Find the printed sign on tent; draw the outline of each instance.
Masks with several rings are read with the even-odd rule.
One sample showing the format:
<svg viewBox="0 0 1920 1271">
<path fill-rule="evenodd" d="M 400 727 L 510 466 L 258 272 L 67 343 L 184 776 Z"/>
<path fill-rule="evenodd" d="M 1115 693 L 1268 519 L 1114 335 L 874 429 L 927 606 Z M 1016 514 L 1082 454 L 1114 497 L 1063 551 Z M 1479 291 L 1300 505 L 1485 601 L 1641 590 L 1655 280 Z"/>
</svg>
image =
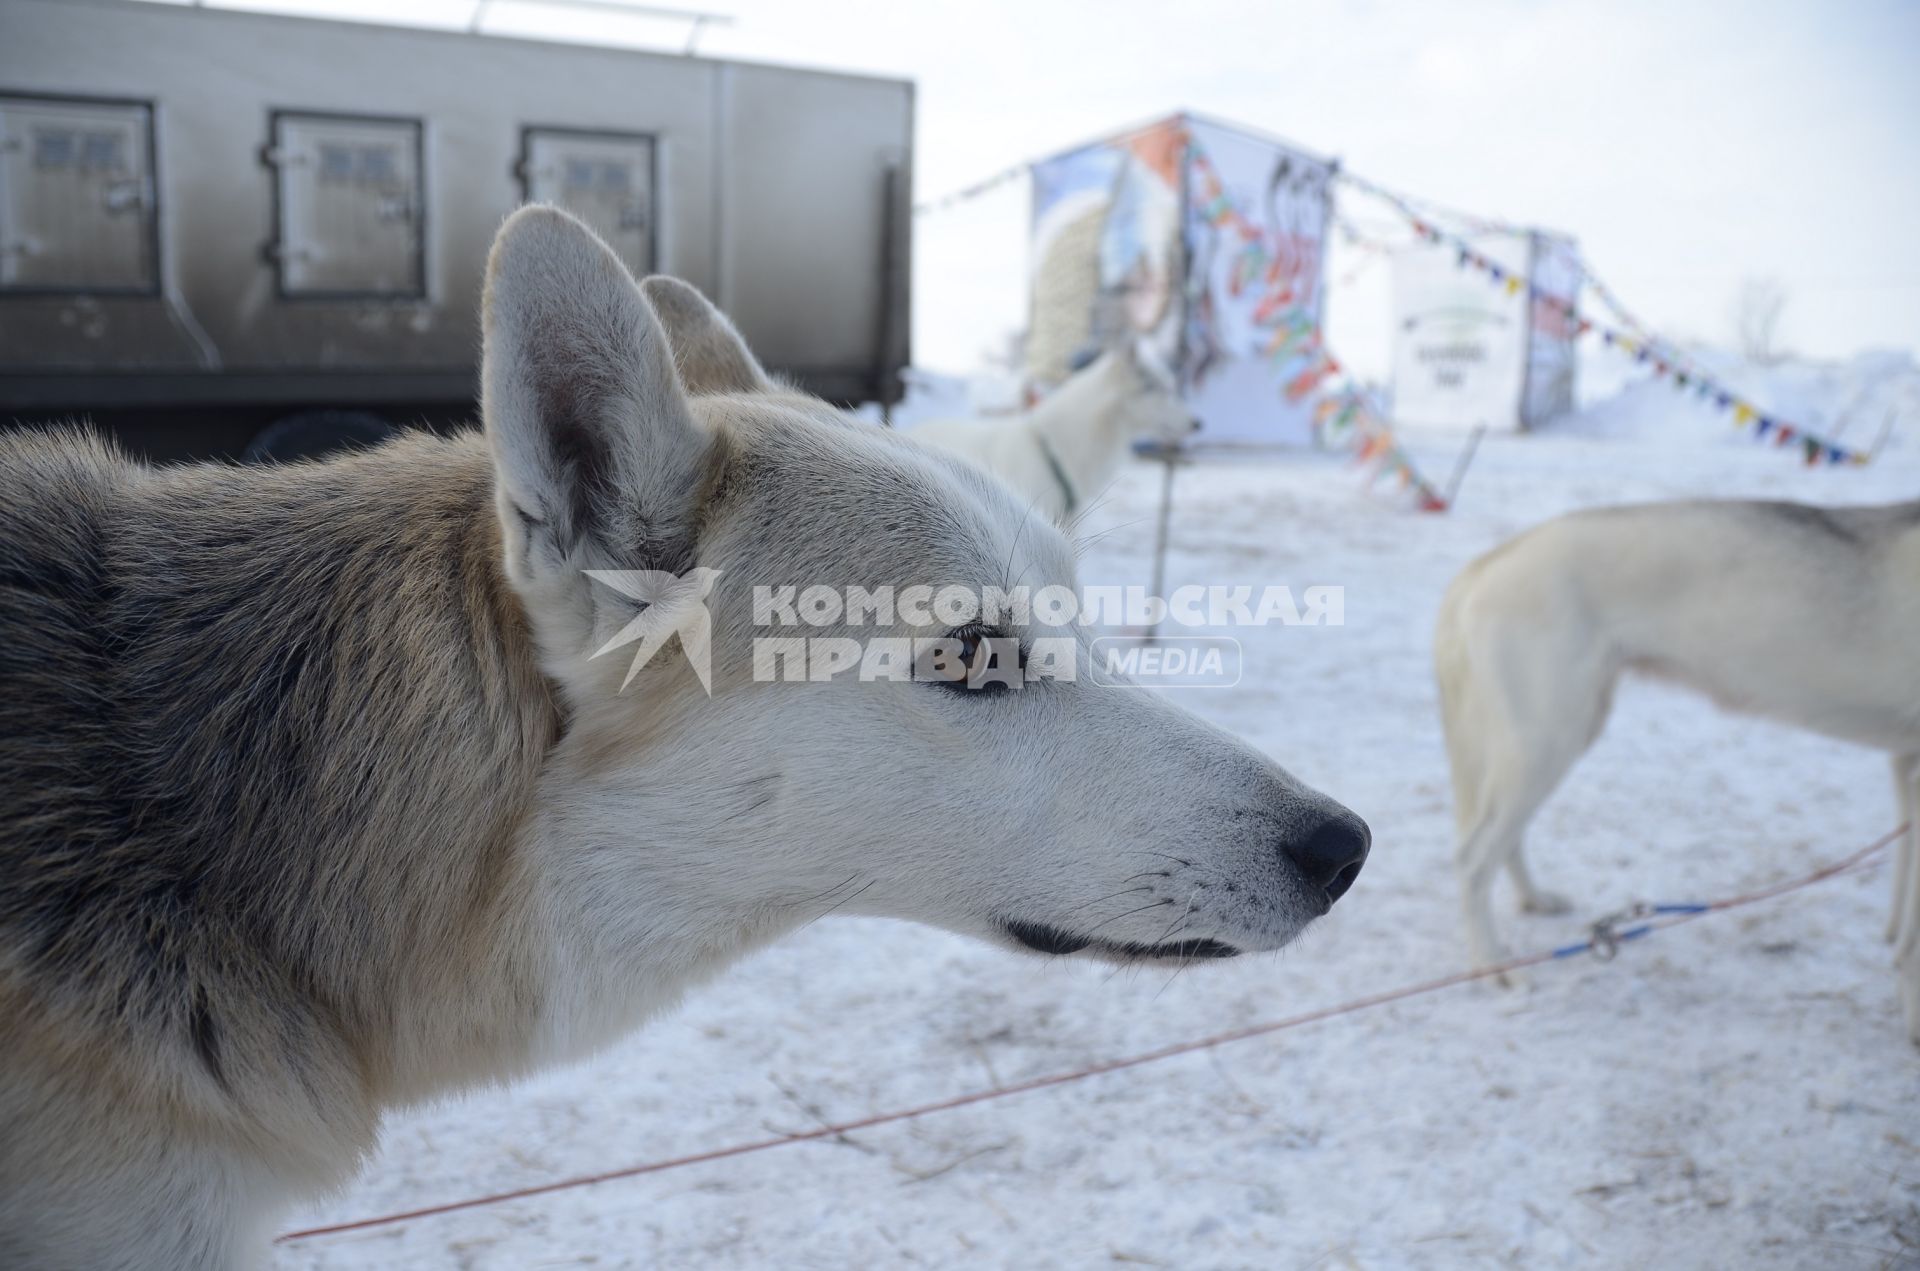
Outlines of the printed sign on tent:
<svg viewBox="0 0 1920 1271">
<path fill-rule="evenodd" d="M 1201 426 L 1189 445 L 1307 445 L 1315 442 L 1314 394 L 1337 368 L 1320 338 L 1324 251 L 1334 164 L 1290 146 L 1207 120 L 1183 115 L 1033 165 L 1031 312 L 1027 365 L 1030 382 L 1041 393 L 1063 381 L 1076 366 L 1122 339 L 1145 337 L 1177 372 L 1184 396 Z"/>
<path fill-rule="evenodd" d="M 1513 433 L 1572 409 L 1574 380 L 1573 325 L 1552 299 L 1572 300 L 1580 281 L 1577 251 L 1570 239 L 1539 233 L 1484 232 L 1470 238 L 1473 256 L 1484 262 L 1495 284 L 1465 268 L 1463 249 L 1423 240 L 1394 256 L 1392 374 L 1395 419 L 1405 428 L 1462 431 L 1478 429 Z"/>
</svg>

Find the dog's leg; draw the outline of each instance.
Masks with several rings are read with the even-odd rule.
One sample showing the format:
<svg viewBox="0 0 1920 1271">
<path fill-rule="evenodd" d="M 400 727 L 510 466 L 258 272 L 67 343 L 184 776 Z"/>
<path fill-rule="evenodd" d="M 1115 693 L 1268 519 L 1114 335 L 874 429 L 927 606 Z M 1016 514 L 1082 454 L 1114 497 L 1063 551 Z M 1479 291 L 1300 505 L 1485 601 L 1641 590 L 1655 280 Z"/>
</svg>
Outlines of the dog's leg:
<svg viewBox="0 0 1920 1271">
<path fill-rule="evenodd" d="M 1898 901 L 1903 911 L 1900 934 L 1896 945 L 1895 966 L 1901 989 L 1902 1004 L 1909 1038 L 1920 1047 L 1920 871 L 1910 866 L 1898 872 L 1906 886 Z"/>
<path fill-rule="evenodd" d="M 1909 879 L 1920 855 L 1920 823 L 1915 822 L 1915 808 L 1920 792 L 1920 752 L 1893 755 L 1892 762 L 1899 814 L 1908 831 L 1894 845 L 1894 868 L 1893 897 L 1886 935 L 1888 942 L 1898 942 L 1905 922 L 1910 921 L 1906 899 L 1909 888 Z"/>
<path fill-rule="evenodd" d="M 1519 766 L 1490 768 L 1483 814 L 1461 840 L 1455 864 L 1462 890 L 1463 911 L 1470 953 L 1476 967 L 1503 961 L 1509 954 L 1496 933 L 1492 913 L 1491 896 L 1496 876 L 1503 867 L 1521 885 L 1522 903 L 1535 912 L 1559 912 L 1568 907 L 1564 900 L 1533 885 L 1523 857 L 1524 827 L 1562 778 L 1577 754 L 1557 763 L 1539 762 L 1552 756 L 1537 752 Z M 1500 977 L 1503 984 L 1518 984 L 1520 977 L 1510 972 Z M 1563 909 L 1543 908 L 1558 903 Z"/>
<path fill-rule="evenodd" d="M 1495 735 L 1454 733 L 1457 743 L 1451 747 L 1462 775 L 1478 778 L 1457 783 L 1457 812 L 1460 834 L 1455 866 L 1462 890 L 1463 914 L 1470 953 L 1477 967 L 1504 960 L 1506 952 L 1495 932 L 1491 896 L 1497 874 L 1504 868 L 1520 888 L 1523 905 L 1536 909 L 1559 900 L 1534 885 L 1523 857 L 1523 838 L 1527 824 L 1567 771 L 1579 751 L 1556 747 L 1503 719 Z"/>
<path fill-rule="evenodd" d="M 1562 894 L 1540 888 L 1533 881 L 1522 850 L 1516 849 L 1507 860 L 1508 874 L 1518 894 L 1521 909 L 1527 913 L 1543 915 L 1556 915 L 1568 913 L 1572 908 L 1572 902 Z"/>
<path fill-rule="evenodd" d="M 1507 713 L 1490 702 L 1485 667 L 1478 665 L 1472 651 L 1473 635 L 1463 614 L 1472 588 L 1471 571 L 1455 581 L 1445 601 L 1435 635 L 1435 672 L 1454 799 L 1456 830 L 1456 873 L 1461 891 L 1462 915 L 1470 961 L 1478 967 L 1504 960 L 1491 909 L 1491 892 L 1497 867 L 1513 848 L 1503 841 L 1511 833 L 1498 824 L 1498 805 L 1508 784 L 1494 770 L 1494 752 L 1507 737 Z"/>
<path fill-rule="evenodd" d="M 1509 954 L 1497 933 L 1490 900 L 1496 875 L 1502 864 L 1518 859 L 1523 819 L 1497 813 L 1483 821 L 1461 839 L 1456 858 L 1456 869 L 1461 888 L 1463 918 L 1471 963 L 1477 967 L 1504 961 Z M 1513 978 L 1502 976 L 1502 983 L 1514 983 Z"/>
<path fill-rule="evenodd" d="M 1916 807 L 1920 805 L 1920 755 L 1907 754 L 1895 757 L 1895 774 L 1899 784 L 1900 806 L 1909 828 L 1896 845 L 1892 928 L 1895 945 L 1895 964 L 1909 1039 L 1920 1047 L 1920 827 L 1913 824 Z"/>
<path fill-rule="evenodd" d="M 1506 957 L 1491 916 L 1491 893 L 1497 873 L 1504 867 L 1518 887 L 1522 906 L 1533 912 L 1564 912 L 1569 903 L 1535 884 L 1523 858 L 1523 834 L 1529 821 L 1599 731 L 1610 703 L 1611 675 L 1598 661 L 1539 656 L 1542 650 L 1516 641 L 1505 651 L 1511 655 L 1489 666 L 1460 656 L 1458 645 L 1443 636 L 1441 674 L 1443 715 L 1454 784 L 1459 844 L 1456 857 L 1469 950 L 1475 965 L 1489 965 Z M 1518 675 L 1515 664 L 1525 657 L 1537 663 L 1538 675 Z"/>
</svg>

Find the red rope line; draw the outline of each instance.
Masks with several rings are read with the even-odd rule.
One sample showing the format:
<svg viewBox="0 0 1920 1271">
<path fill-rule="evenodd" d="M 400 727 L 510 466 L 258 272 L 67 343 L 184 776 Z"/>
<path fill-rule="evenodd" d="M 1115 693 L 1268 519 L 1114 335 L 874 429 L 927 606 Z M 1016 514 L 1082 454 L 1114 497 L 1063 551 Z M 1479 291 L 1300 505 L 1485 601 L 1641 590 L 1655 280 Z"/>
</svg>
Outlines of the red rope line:
<svg viewBox="0 0 1920 1271">
<path fill-rule="evenodd" d="M 617 1169 L 394 1213 L 283 1233 L 276 1244 L 372 1228 L 662 1172 L 864 1130 L 1076 1082 L 1272 1034 L 1553 961 L 1555 952 L 1542 951 L 1354 999 L 1343 1003 L 1079 1068 L 777 1137 L 750 1141 Z M 1703 912 L 1668 916 L 1652 924 L 1658 929 L 1680 925 L 1706 915 L 1744 907 L 1808 887 L 1860 866 L 1907 831 L 1904 824 L 1848 856 L 1793 879 L 1711 902 Z"/>
</svg>

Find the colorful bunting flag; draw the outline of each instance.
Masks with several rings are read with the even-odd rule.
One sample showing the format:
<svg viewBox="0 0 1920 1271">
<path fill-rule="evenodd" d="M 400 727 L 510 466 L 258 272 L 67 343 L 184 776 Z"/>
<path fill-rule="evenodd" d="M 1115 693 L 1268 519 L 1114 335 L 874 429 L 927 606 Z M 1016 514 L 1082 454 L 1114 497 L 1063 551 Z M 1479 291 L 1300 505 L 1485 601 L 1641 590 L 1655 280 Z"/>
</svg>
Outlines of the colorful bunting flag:
<svg viewBox="0 0 1920 1271">
<path fill-rule="evenodd" d="M 1315 409 L 1315 421 L 1324 445 L 1344 444 L 1350 436 L 1356 464 L 1370 469 L 1366 482 L 1370 487 L 1391 476 L 1399 489 L 1414 491 L 1416 508 L 1424 512 L 1444 512 L 1449 508 L 1445 499 L 1420 473 L 1398 439 L 1389 421 L 1373 409 L 1364 392 L 1349 384 L 1324 394 Z"/>
<path fill-rule="evenodd" d="M 1872 456 L 1762 415 L 1758 409 L 1727 390 L 1698 369 L 1686 370 L 1658 354 L 1653 341 L 1638 339 L 1580 314 L 1572 301 L 1540 293 L 1523 278 L 1473 250 L 1465 240 L 1449 235 L 1413 214 L 1403 199 L 1365 183 L 1358 184 L 1393 204 L 1412 222 L 1417 238 L 1454 246 L 1458 267 L 1476 269 L 1511 297 L 1526 287 L 1531 298 L 1566 316 L 1576 337 L 1598 329 L 1603 343 L 1632 356 L 1637 362 L 1649 365 L 1655 378 L 1671 377 L 1676 391 L 1688 391 L 1720 410 L 1731 410 L 1735 427 L 1753 427 L 1755 438 L 1765 438 L 1771 431 L 1777 444 L 1785 445 L 1799 438 L 1808 465 L 1821 464 L 1863 466 Z"/>
</svg>

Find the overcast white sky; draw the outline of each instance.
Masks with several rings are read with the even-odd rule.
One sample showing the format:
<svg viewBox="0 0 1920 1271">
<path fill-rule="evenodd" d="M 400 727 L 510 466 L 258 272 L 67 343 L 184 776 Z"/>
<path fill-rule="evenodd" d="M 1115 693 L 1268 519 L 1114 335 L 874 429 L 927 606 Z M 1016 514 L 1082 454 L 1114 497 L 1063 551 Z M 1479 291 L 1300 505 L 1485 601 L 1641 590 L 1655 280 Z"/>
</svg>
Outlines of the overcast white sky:
<svg viewBox="0 0 1920 1271">
<path fill-rule="evenodd" d="M 1676 336 L 1729 341 L 1731 299 L 1743 277 L 1769 275 L 1786 285 L 1785 340 L 1796 350 L 1829 357 L 1867 348 L 1920 347 L 1920 3 L 1582 0 L 1423 3 L 1194 0 L 1180 6 L 1132 0 L 988 0 L 926 5 L 904 0 L 672 0 L 711 6 L 737 20 L 702 35 L 701 53 L 912 77 L 918 86 L 917 194 L 931 198 L 1011 163 L 1183 107 L 1272 130 L 1376 180 L 1456 206 L 1575 233 L 1594 267 L 1652 324 Z M 961 370 L 1022 319 L 1025 191 L 1018 186 L 917 223 L 915 349 L 921 364 Z M 678 48 L 686 26 L 492 0 L 487 28 Z M 250 0 L 245 6 L 464 26 L 474 0 Z M 1336 333 L 1354 329 L 1359 300 L 1343 315 L 1335 292 Z M 1347 350 L 1348 362 L 1373 363 L 1370 350 Z"/>
</svg>

